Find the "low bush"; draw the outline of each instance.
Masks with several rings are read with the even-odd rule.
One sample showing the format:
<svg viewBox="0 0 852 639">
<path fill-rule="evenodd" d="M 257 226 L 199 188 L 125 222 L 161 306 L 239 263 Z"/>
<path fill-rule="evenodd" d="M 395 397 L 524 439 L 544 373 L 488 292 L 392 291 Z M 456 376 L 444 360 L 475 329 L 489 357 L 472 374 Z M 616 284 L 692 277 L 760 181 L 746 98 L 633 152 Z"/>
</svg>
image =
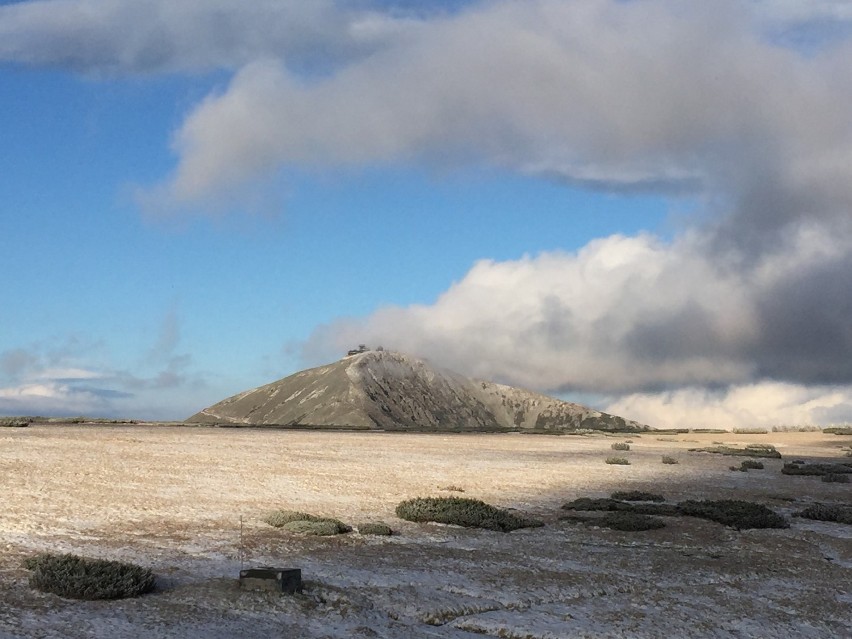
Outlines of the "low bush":
<svg viewBox="0 0 852 639">
<path fill-rule="evenodd" d="M 728 446 L 712 446 L 700 448 L 692 448 L 688 450 L 691 452 L 705 452 L 733 456 L 745 456 L 763 458 L 781 458 L 781 454 L 772 445 L 761 445 L 751 444 L 742 449 Z"/>
<path fill-rule="evenodd" d="M 330 519 L 318 519 L 316 520 L 298 520 L 285 523 L 281 528 L 289 532 L 309 536 L 334 536 L 348 531 L 344 529 L 349 527 L 341 527 L 340 522 Z"/>
<path fill-rule="evenodd" d="M 612 450 L 621 451 L 630 451 L 630 444 L 625 442 L 612 443 L 611 448 Z"/>
<path fill-rule="evenodd" d="M 662 462 L 663 464 L 674 465 L 679 463 L 677 459 L 671 456 L 667 455 L 663 455 L 662 458 Z"/>
<path fill-rule="evenodd" d="M 770 431 L 764 428 L 734 428 L 732 433 L 739 434 L 766 434 Z"/>
<path fill-rule="evenodd" d="M 5 418 L 0 418 L 0 427 L 25 427 L 30 426 L 31 420 L 24 418 L 16 418 L 9 417 Z"/>
<path fill-rule="evenodd" d="M 70 554 L 59 554 L 45 553 L 27 559 L 23 565 L 32 572 L 28 583 L 32 588 L 67 598 L 86 600 L 117 599 L 139 596 L 153 590 L 155 583 L 155 576 L 150 570 L 134 564 L 112 561 L 85 558 Z"/>
<path fill-rule="evenodd" d="M 665 501 L 665 497 L 660 494 L 636 490 L 630 491 L 617 491 L 611 494 L 611 499 L 625 501 L 640 501 L 663 502 Z"/>
<path fill-rule="evenodd" d="M 839 427 L 832 427 L 824 428 L 823 431 L 824 433 L 840 435 L 852 435 L 852 426 L 843 426 Z"/>
<path fill-rule="evenodd" d="M 847 524 L 852 525 L 852 506 L 818 504 L 813 504 L 794 514 L 793 516 L 814 520 Z"/>
<path fill-rule="evenodd" d="M 323 535 L 334 534 L 341 534 L 349 532 L 353 529 L 337 519 L 313 515 L 305 512 L 288 510 L 277 510 L 269 513 L 263 518 L 264 522 L 276 528 L 283 528 L 291 532 L 297 532 L 303 534 Z M 310 532 L 311 526 L 300 525 L 305 522 L 323 524 L 312 528 L 317 531 L 330 530 L 332 525 L 336 532 L 329 533 L 317 532 Z"/>
<path fill-rule="evenodd" d="M 448 486 L 439 487 L 438 489 L 443 491 L 454 492 L 464 493 L 465 489 L 459 486 L 455 485 L 446 485 Z"/>
<path fill-rule="evenodd" d="M 674 516 L 680 514 L 677 506 L 673 505 L 657 503 L 630 503 L 608 498 L 588 498 L 582 497 L 562 505 L 562 510 L 591 511 L 629 512 L 637 514 L 665 516 Z"/>
<path fill-rule="evenodd" d="M 849 483 L 849 474 L 833 473 L 829 473 L 822 475 L 821 480 L 822 482 L 831 483 Z"/>
<path fill-rule="evenodd" d="M 605 461 L 606 464 L 615 465 L 630 465 L 629 459 L 622 457 L 608 457 Z"/>
<path fill-rule="evenodd" d="M 383 522 L 369 522 L 371 523 L 358 524 L 357 529 L 358 533 L 364 535 L 369 535 L 390 536 L 393 534 L 393 530 L 388 525 Z"/>
<path fill-rule="evenodd" d="M 735 466 L 731 466 L 731 470 L 740 470 L 744 472 L 751 470 L 763 470 L 763 462 L 760 462 L 754 459 L 745 459 L 740 463 L 739 467 Z"/>
<path fill-rule="evenodd" d="M 263 517 L 263 521 L 273 527 L 282 527 L 286 524 L 295 521 L 310 521 L 317 518 L 310 514 L 304 512 L 288 510 L 277 510 L 269 513 Z"/>
<path fill-rule="evenodd" d="M 615 512 L 608 512 L 602 517 L 591 522 L 611 529 L 622 531 L 644 531 L 662 528 L 666 525 L 664 521 L 656 517 L 625 511 L 619 511 Z"/>
<path fill-rule="evenodd" d="M 542 526 L 543 522 L 498 508 L 476 499 L 457 497 L 438 497 L 436 498 L 416 498 L 401 502 L 396 508 L 396 516 L 402 519 L 415 522 L 433 522 L 486 529 L 504 532 L 509 532 L 516 529 Z"/>
<path fill-rule="evenodd" d="M 732 527 L 738 530 L 758 528 L 787 528 L 789 525 L 783 517 L 765 506 L 740 500 L 705 500 L 701 501 L 687 500 L 677 506 L 682 515 L 696 517 L 713 521 Z"/>
<path fill-rule="evenodd" d="M 781 471 L 783 474 L 790 475 L 822 476 L 830 474 L 847 474 L 852 473 L 852 467 L 845 464 L 825 463 L 806 463 L 798 460 L 793 462 L 784 464 Z"/>
</svg>

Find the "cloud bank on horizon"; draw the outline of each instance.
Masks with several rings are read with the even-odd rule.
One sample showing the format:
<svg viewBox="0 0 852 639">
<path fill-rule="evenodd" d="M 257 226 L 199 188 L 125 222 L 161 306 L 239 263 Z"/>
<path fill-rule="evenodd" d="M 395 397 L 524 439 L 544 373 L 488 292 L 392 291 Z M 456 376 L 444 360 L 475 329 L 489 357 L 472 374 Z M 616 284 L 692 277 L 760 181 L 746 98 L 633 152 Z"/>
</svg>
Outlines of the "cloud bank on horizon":
<svg viewBox="0 0 852 639">
<path fill-rule="evenodd" d="M 852 67 L 852 11 L 848 2 L 771 0 L 683 3 L 672 0 L 496 1 L 437 3 L 430 12 L 406 2 L 195 1 L 44 0 L 0 6 L 0 61 L 68 69 L 98 78 L 141 74 L 230 72 L 229 82 L 193 107 L 173 135 L 175 169 L 158 184 L 139 187 L 139 205 L 154 212 L 198 211 L 258 187 L 286 169 L 330 170 L 403 165 L 446 171 L 482 166 L 614 194 L 651 193 L 688 203 L 695 213 L 673 238 L 615 235 L 596 239 L 577 252 L 549 252 L 509 261 L 481 260 L 432 303 L 381 308 L 366 317 L 344 318 L 317 328 L 301 349 L 308 364 L 334 358 L 353 343 L 368 342 L 422 355 L 460 372 L 548 392 L 596 394 L 605 398 L 604 409 L 664 427 L 689 421 L 735 425 L 852 421 Z"/>
</svg>

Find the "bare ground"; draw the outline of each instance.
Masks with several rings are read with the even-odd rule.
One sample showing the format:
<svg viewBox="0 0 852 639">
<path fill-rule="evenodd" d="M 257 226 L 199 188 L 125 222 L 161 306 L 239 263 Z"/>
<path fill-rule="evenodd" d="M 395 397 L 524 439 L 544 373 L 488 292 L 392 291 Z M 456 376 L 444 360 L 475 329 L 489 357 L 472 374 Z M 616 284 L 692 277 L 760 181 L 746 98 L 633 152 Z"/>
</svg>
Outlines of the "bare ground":
<svg viewBox="0 0 852 639">
<path fill-rule="evenodd" d="M 712 444 L 773 443 L 786 459 L 840 459 L 851 438 L 817 433 L 634 435 L 629 453 L 615 453 L 609 446 L 623 438 L 511 435 L 438 435 L 202 429 L 177 427 L 52 425 L 0 430 L 0 479 L 3 497 L 0 521 L 0 637 L 155 637 L 454 638 L 487 636 L 538 639 L 568 637 L 852 637 L 852 526 L 790 518 L 790 529 L 739 531 L 692 518 L 668 518 L 665 529 L 639 533 L 620 532 L 557 521 L 562 502 L 581 496 L 606 496 L 614 490 L 637 489 L 661 492 L 672 502 L 692 498 L 737 498 L 761 502 L 788 516 L 810 502 L 850 503 L 850 484 L 822 483 L 819 478 L 781 475 L 782 460 L 764 460 L 765 471 L 730 472 L 743 458 L 687 452 L 687 448 Z M 159 575 L 157 591 L 139 599 L 114 602 L 75 602 L 29 590 L 23 557 L 45 550 L 133 561 L 152 568 Z M 399 521 L 393 514 L 397 502 L 415 496 L 461 494 L 441 489 L 462 486 L 465 495 L 537 515 L 548 523 L 544 528 L 502 533 Z M 352 524 L 383 519 L 400 533 L 389 539 L 354 534 L 333 538 L 302 538 L 268 527 L 259 518 L 273 508 L 290 508 L 336 517 Z M 240 591 L 236 579 L 241 566 L 301 567 L 307 585 L 302 595 L 286 596 Z M 603 459 L 614 454 L 630 458 L 630 466 L 608 466 Z M 678 465 L 662 465 L 663 453 L 678 458 Z"/>
</svg>

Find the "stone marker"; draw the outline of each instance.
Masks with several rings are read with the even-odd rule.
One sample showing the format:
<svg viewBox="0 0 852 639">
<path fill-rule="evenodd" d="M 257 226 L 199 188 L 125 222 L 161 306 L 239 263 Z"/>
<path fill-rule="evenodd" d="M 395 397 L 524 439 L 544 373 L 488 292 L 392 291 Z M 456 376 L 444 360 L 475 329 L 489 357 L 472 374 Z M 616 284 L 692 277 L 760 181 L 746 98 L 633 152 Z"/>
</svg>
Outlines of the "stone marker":
<svg viewBox="0 0 852 639">
<path fill-rule="evenodd" d="M 241 570 L 239 579 L 241 589 L 262 590 L 291 594 L 302 591 L 301 569 L 285 569 L 269 567 L 261 567 Z"/>
</svg>

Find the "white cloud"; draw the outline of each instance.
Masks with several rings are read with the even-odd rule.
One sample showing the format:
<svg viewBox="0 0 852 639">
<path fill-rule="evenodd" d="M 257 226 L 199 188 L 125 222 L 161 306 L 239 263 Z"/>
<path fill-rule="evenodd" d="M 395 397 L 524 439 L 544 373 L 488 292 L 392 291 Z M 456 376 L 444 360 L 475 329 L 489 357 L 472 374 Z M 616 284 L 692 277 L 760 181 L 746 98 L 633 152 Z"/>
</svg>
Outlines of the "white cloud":
<svg viewBox="0 0 852 639">
<path fill-rule="evenodd" d="M 724 385 L 752 381 L 756 376 L 767 375 L 783 378 L 785 371 L 774 359 L 782 348 L 796 349 L 798 340 L 811 340 L 811 331 L 785 328 L 790 316 L 811 314 L 814 309 L 800 308 L 802 297 L 814 292 L 811 285 L 800 291 L 791 286 L 791 272 L 805 278 L 835 264 L 831 238 L 823 237 L 822 251 L 815 251 L 812 235 L 803 231 L 799 241 L 749 267 L 728 268 L 705 249 L 700 236 L 685 236 L 668 245 L 648 235 L 633 237 L 614 236 L 594 241 L 575 254 L 549 253 L 507 262 L 480 261 L 433 304 L 385 308 L 362 320 L 343 320 L 318 330 L 305 350 L 312 361 L 343 351 L 348 344 L 366 341 L 434 357 L 452 367 L 481 377 L 501 379 L 537 389 L 618 392 L 696 384 Z M 831 353 L 813 353 L 818 362 L 842 367 L 839 377 L 850 374 L 844 359 L 852 353 L 852 335 L 831 345 Z M 843 299 L 826 298 L 818 312 L 841 325 L 848 305 Z M 804 382 L 805 374 L 792 366 L 787 374 Z M 775 334 L 789 341 L 786 345 L 774 342 Z M 781 306 L 766 306 L 766 300 L 778 300 Z M 786 296 L 780 302 L 775 292 L 780 288 Z M 775 332 L 766 332 L 767 324 L 773 323 Z"/>
<path fill-rule="evenodd" d="M 378 43 L 395 38 L 406 23 L 368 11 L 347 9 L 347 3 L 330 0 L 253 0 L 249 3 L 236 0 L 133 0 L 39 0 L 0 6 L 0 60 L 36 65 L 56 66 L 93 74 L 149 73 L 234 68 L 260 57 L 275 55 L 294 67 L 320 67 L 370 53 Z"/>
<path fill-rule="evenodd" d="M 705 427 L 726 429 L 756 427 L 825 425 L 852 422 L 852 386 L 833 387 L 805 386 L 774 382 L 763 382 L 732 387 L 717 391 L 693 387 L 660 393 L 633 394 L 622 397 L 606 406 L 605 411 L 620 415 L 628 415 L 633 419 L 661 428 Z"/>
</svg>

